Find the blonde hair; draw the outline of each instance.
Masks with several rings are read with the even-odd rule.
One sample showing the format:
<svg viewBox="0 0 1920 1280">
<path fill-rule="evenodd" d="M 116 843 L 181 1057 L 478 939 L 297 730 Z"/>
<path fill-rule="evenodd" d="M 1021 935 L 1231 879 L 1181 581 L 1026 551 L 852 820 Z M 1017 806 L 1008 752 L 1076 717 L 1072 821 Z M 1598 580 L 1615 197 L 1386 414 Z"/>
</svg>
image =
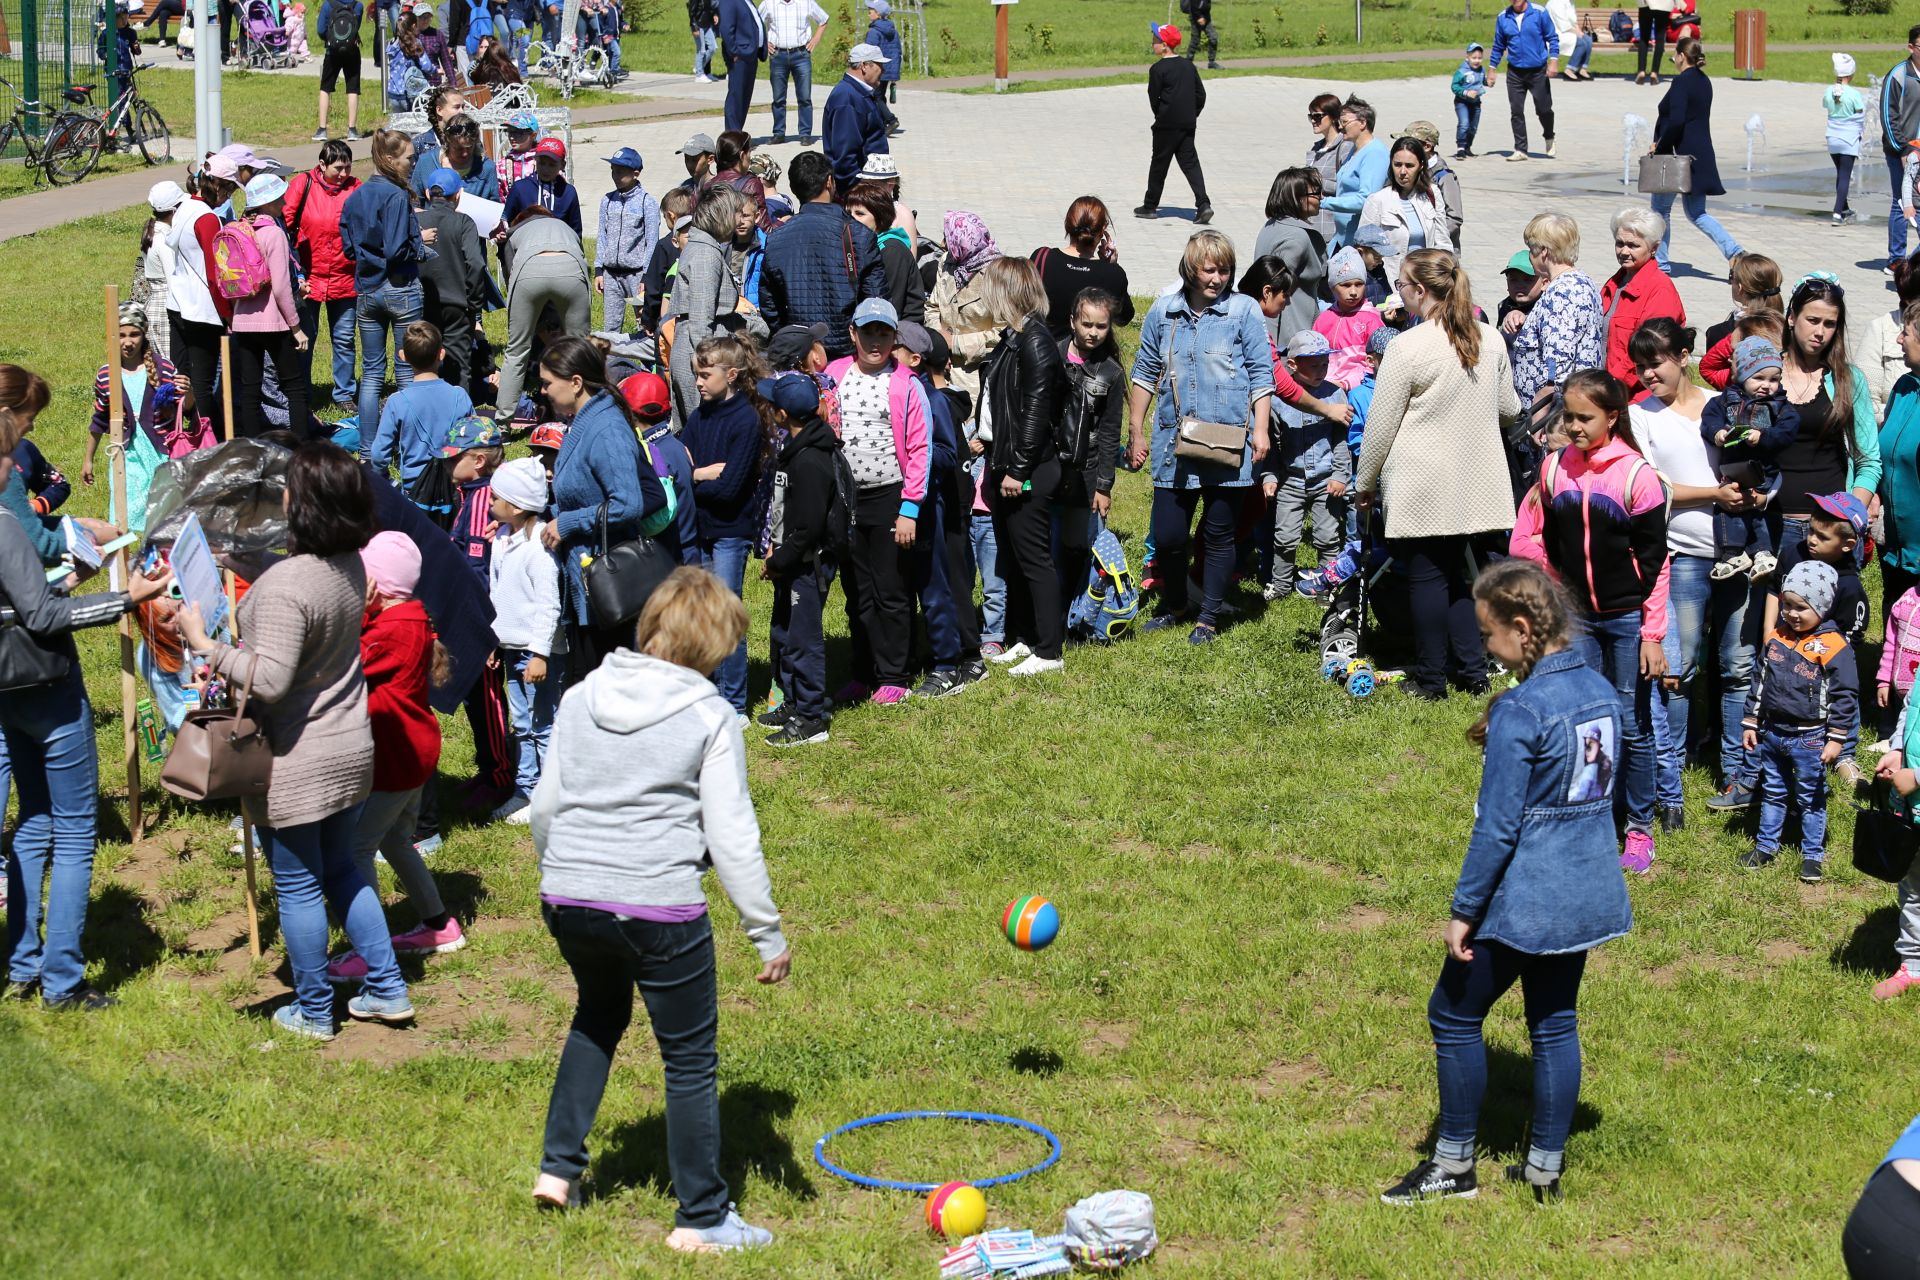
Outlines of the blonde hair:
<svg viewBox="0 0 1920 1280">
<path fill-rule="evenodd" d="M 636 624 L 635 649 L 651 656 L 710 676 L 723 660 L 734 653 L 748 629 L 748 616 L 744 603 L 710 572 L 693 566 L 683 566 L 676 569 L 651 595 Z"/>
<path fill-rule="evenodd" d="M 1734 257 L 1729 266 L 1729 282 L 1743 297 L 1742 310 L 1745 315 L 1756 315 L 1766 311 L 1779 319 L 1784 319 L 1785 309 L 1782 291 L 1783 275 L 1777 262 L 1762 254 L 1747 252 Z"/>
<path fill-rule="evenodd" d="M 1001 256 L 989 261 L 981 272 L 980 298 L 995 324 L 1018 329 L 1031 314 L 1045 315 L 1050 310 L 1040 271 L 1028 258 Z"/>
<path fill-rule="evenodd" d="M 1464 370 L 1476 369 L 1481 353 L 1481 337 L 1468 278 L 1454 254 L 1442 249 L 1423 249 L 1407 254 L 1402 270 L 1426 291 L 1435 304 L 1426 319 L 1439 325 L 1446 334 Z"/>
<path fill-rule="evenodd" d="M 748 201 L 748 197 L 737 189 L 723 183 L 709 185 L 699 193 L 692 215 L 692 225 L 723 245 L 733 242 L 738 215 Z"/>
<path fill-rule="evenodd" d="M 1575 614 L 1573 603 L 1565 588 L 1558 583 L 1537 563 L 1519 556 L 1495 561 L 1480 573 L 1473 586 L 1473 599 L 1486 607 L 1496 620 L 1507 625 L 1524 616 L 1530 624 L 1530 632 L 1515 676 L 1523 681 L 1544 654 L 1564 647 L 1572 638 Z M 1484 747 L 1490 711 L 1500 695 L 1494 696 L 1477 722 L 1466 732 L 1470 742 Z"/>
<path fill-rule="evenodd" d="M 1208 228 L 1194 232 L 1190 237 L 1183 252 L 1179 272 L 1184 285 L 1190 289 L 1197 284 L 1199 271 L 1210 263 L 1224 268 L 1230 279 L 1236 276 L 1236 254 L 1231 240 L 1223 232 Z"/>
<path fill-rule="evenodd" d="M 1522 242 L 1530 249 L 1537 250 L 1548 260 L 1566 266 L 1576 265 L 1580 247 L 1580 236 L 1577 222 L 1565 213 L 1549 212 L 1536 215 L 1525 225 Z"/>
<path fill-rule="evenodd" d="M 402 159 L 410 153 L 413 145 L 411 139 L 399 131 L 382 128 L 375 131 L 371 144 L 371 156 L 374 166 L 379 173 L 403 188 L 408 186 L 409 176 L 400 166 Z"/>
</svg>

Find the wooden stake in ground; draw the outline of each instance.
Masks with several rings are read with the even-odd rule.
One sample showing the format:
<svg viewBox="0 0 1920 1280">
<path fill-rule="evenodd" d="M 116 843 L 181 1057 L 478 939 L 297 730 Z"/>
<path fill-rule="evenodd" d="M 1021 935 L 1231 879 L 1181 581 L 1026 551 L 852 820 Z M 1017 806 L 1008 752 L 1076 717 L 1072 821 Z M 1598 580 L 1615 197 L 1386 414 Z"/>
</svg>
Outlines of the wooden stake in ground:
<svg viewBox="0 0 1920 1280">
<path fill-rule="evenodd" d="M 253 826 L 243 804 L 241 815 L 242 846 L 245 872 L 245 889 L 250 955 L 257 960 L 262 954 L 257 901 L 257 876 Z M 223 334 L 220 340 L 220 375 L 222 392 L 223 430 L 226 440 L 232 441 L 234 420 L 230 337 Z M 235 643 L 240 640 L 234 574 L 228 569 L 223 575 L 229 602 L 228 624 Z"/>
<path fill-rule="evenodd" d="M 125 455 L 127 427 L 124 411 L 119 346 L 119 302 L 117 286 L 108 284 L 105 291 L 106 366 L 109 372 L 110 478 L 111 501 L 122 525 L 130 529 L 134 526 L 128 508 Z M 122 678 L 123 744 L 130 838 L 137 841 L 143 834 L 134 629 L 132 612 L 122 615 L 119 623 Z M 129 549 L 125 546 L 115 553 L 111 577 L 122 590 L 130 586 L 131 561 Z"/>
</svg>

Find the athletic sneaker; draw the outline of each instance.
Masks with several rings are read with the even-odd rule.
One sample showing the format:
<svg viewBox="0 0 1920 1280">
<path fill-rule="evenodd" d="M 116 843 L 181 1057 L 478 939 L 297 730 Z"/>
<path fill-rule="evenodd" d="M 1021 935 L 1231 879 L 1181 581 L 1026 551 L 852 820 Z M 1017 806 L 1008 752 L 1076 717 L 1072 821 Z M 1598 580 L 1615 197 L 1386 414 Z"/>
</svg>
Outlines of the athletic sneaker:
<svg viewBox="0 0 1920 1280">
<path fill-rule="evenodd" d="M 770 707 L 757 718 L 757 723 L 764 728 L 777 729 L 787 724 L 792 718 L 791 709 L 784 705 Z"/>
<path fill-rule="evenodd" d="M 1807 884 L 1820 884 L 1824 878 L 1822 861 L 1809 857 L 1803 857 L 1799 868 L 1798 877 L 1801 882 Z"/>
<path fill-rule="evenodd" d="M 1901 994 L 1909 987 L 1920 983 L 1920 975 L 1915 975 L 1903 964 L 1893 975 L 1876 984 L 1872 990 L 1872 997 L 1877 1000 L 1887 1000 Z"/>
<path fill-rule="evenodd" d="M 1550 138 L 1545 140 L 1545 151 L 1544 153 L 1547 158 L 1554 158 L 1556 153 L 1554 140 Z"/>
<path fill-rule="evenodd" d="M 1530 1181 L 1526 1175 L 1527 1166 L 1523 1163 L 1505 1166 L 1505 1180 L 1509 1182 L 1521 1183 L 1530 1187 L 1536 1203 L 1542 1205 L 1557 1204 L 1563 1201 L 1560 1176 L 1556 1174 L 1545 1184 Z"/>
<path fill-rule="evenodd" d="M 1505 158 L 1507 162 L 1516 162 L 1528 160 L 1527 154 L 1523 151 L 1517 149 L 1509 152 Z"/>
<path fill-rule="evenodd" d="M 1477 1177 L 1474 1168 L 1458 1174 L 1444 1172 L 1435 1161 L 1425 1160 L 1416 1166 L 1396 1184 L 1380 1195 L 1381 1202 L 1392 1206 L 1403 1207 L 1446 1198 L 1477 1198 Z"/>
<path fill-rule="evenodd" d="M 828 742 L 829 738 L 829 723 L 826 719 L 810 720 L 796 716 L 790 719 L 777 731 L 764 739 L 767 745 L 775 747 L 788 747 Z"/>
<path fill-rule="evenodd" d="M 464 948 L 468 944 L 458 921 L 450 916 L 445 926 L 439 929 L 434 929 L 423 923 L 408 931 L 391 937 L 391 943 L 396 956 L 417 956 L 450 953 Z"/>
<path fill-rule="evenodd" d="M 889 706 L 898 705 L 908 700 L 911 696 L 911 691 L 901 685 L 883 685 L 874 694 L 871 701 L 878 705 Z"/>
<path fill-rule="evenodd" d="M 383 999 L 364 992 L 349 999 L 346 1011 L 353 1019 L 365 1021 L 377 1021 L 391 1025 L 399 1025 L 414 1020 L 414 1010 L 407 995 L 391 999 Z"/>
<path fill-rule="evenodd" d="M 1301 595 L 1308 598 L 1317 598 L 1328 594 L 1351 578 L 1358 570 L 1358 560 L 1351 551 L 1342 551 L 1324 564 L 1321 569 L 1301 582 L 1299 588 Z"/>
<path fill-rule="evenodd" d="M 941 698 L 960 691 L 963 687 L 955 672 L 936 669 L 925 676 L 913 692 L 913 697 L 924 698 Z"/>
<path fill-rule="evenodd" d="M 1031 655 L 1010 670 L 1009 674 L 1014 677 L 1025 677 L 1051 673 L 1062 670 L 1064 665 L 1062 659 L 1046 659 L 1037 655 Z"/>
<path fill-rule="evenodd" d="M 1628 831 L 1620 861 L 1621 870 L 1641 874 L 1648 872 L 1655 857 L 1655 842 L 1650 832 Z"/>
<path fill-rule="evenodd" d="M 980 682 L 988 678 L 988 669 L 984 661 L 976 659 L 963 662 L 954 674 L 962 687 Z"/>
<path fill-rule="evenodd" d="M 441 851 L 444 845 L 443 837 L 438 833 L 433 833 L 422 839 L 416 840 L 414 844 L 415 851 L 423 860 L 431 857 Z"/>
<path fill-rule="evenodd" d="M 362 140 L 366 136 L 361 133 L 355 128 L 349 127 L 345 136 L 347 141 L 351 142 Z"/>
<path fill-rule="evenodd" d="M 490 821 L 507 822 L 514 820 L 515 816 L 530 809 L 530 798 L 522 794 L 516 793 L 490 811 Z"/>
<path fill-rule="evenodd" d="M 1729 784 L 1707 802 L 1707 808 L 1714 812 L 1734 812 L 1749 808 L 1753 802 L 1753 791 L 1750 784 L 1734 782 Z"/>
<path fill-rule="evenodd" d="M 297 1004 L 290 1003 L 279 1008 L 272 1016 L 272 1022 L 282 1029 L 298 1035 L 323 1041 L 331 1041 L 337 1035 L 337 1028 L 329 1023 L 323 1023 L 310 1019 L 302 1013 Z"/>
<path fill-rule="evenodd" d="M 1208 624 L 1201 623 L 1196 625 L 1189 633 L 1188 640 L 1189 645 L 1200 645 L 1210 643 L 1218 639 L 1218 629 Z"/>
<path fill-rule="evenodd" d="M 317 142 L 324 142 L 328 140 L 328 131 L 324 128 L 316 130 L 312 137 L 312 141 Z M 1839 215 L 1835 215 L 1836 222 Z"/>
<path fill-rule="evenodd" d="M 1284 599 L 1293 594 L 1295 589 L 1290 572 L 1285 578 L 1277 577 L 1262 590 L 1262 599 L 1269 603 L 1277 602 Z"/>
<path fill-rule="evenodd" d="M 1758 870 L 1764 868 L 1775 860 L 1776 854 L 1772 852 L 1764 852 L 1758 849 L 1753 849 L 1740 856 L 1737 863 L 1743 870 Z"/>
<path fill-rule="evenodd" d="M 730 1203 L 725 1220 L 713 1227 L 701 1229 L 678 1227 L 669 1234 L 666 1243 L 676 1251 L 691 1253 L 709 1253 L 735 1251 L 772 1245 L 774 1238 L 770 1231 L 747 1224 Z"/>
<path fill-rule="evenodd" d="M 355 951 L 350 950 L 330 961 L 326 966 L 325 975 L 327 981 L 336 985 L 356 984 L 365 980 L 370 968 L 366 961 Z"/>
<path fill-rule="evenodd" d="M 1001 642 L 989 640 L 983 643 L 980 648 L 980 656 L 983 660 L 992 661 L 997 659 L 1005 650 L 1005 646 Z"/>
<path fill-rule="evenodd" d="M 988 655 L 983 654 L 988 661 L 1003 665 L 1018 663 L 1031 656 L 1031 649 L 1025 642 L 1018 642 L 1009 647 L 1002 647 L 999 653 Z"/>
</svg>

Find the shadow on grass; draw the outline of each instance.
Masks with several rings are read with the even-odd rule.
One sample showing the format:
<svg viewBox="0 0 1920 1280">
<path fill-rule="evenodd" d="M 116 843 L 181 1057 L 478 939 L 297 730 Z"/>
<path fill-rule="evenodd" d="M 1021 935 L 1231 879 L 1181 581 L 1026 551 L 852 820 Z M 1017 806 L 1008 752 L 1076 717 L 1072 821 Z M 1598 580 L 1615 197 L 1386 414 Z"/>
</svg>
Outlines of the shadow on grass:
<svg viewBox="0 0 1920 1280">
<path fill-rule="evenodd" d="M 1064 1058 L 1055 1051 L 1034 1046 L 1027 1046 L 1014 1051 L 1009 1057 L 1008 1062 L 1011 1069 L 1019 1073 L 1043 1077 L 1049 1077 L 1058 1073 L 1064 1065 Z"/>
<path fill-rule="evenodd" d="M 1860 922 L 1846 941 L 1834 947 L 1829 956 L 1829 964 L 1843 972 L 1883 976 L 1894 968 L 1898 962 L 1894 949 L 1898 928 L 1899 913 L 1896 905 L 1888 904 L 1875 909 Z"/>
<path fill-rule="evenodd" d="M 1480 1119 L 1478 1148 L 1488 1153 L 1515 1153 L 1523 1158 L 1528 1145 L 1533 1097 L 1533 1057 L 1491 1043 L 1487 1047 L 1487 1085 Z M 1571 1137 L 1596 1129 L 1605 1117 L 1602 1111 L 1583 1097 L 1576 1104 L 1570 1131 Z M 1418 1150 L 1431 1153 L 1438 1138 L 1438 1117 L 1434 1118 Z"/>
<path fill-rule="evenodd" d="M 791 1115 L 797 1102 L 791 1093 L 753 1083 L 729 1084 L 720 1092 L 721 1172 L 734 1199 L 745 1202 L 749 1176 L 774 1183 L 797 1198 L 810 1201 L 818 1194 L 802 1163 L 775 1122 Z M 615 1188 L 643 1186 L 664 1195 L 672 1195 L 665 1114 L 660 1112 L 618 1127 L 609 1136 L 594 1161 L 594 1178 L 603 1196 Z"/>
<path fill-rule="evenodd" d="M 147 903 L 138 893 L 116 882 L 108 882 L 96 891 L 89 905 L 82 943 L 83 955 L 100 958 L 103 968 L 99 987 L 109 992 L 157 964 L 167 952 L 166 943 L 146 919 Z"/>
</svg>

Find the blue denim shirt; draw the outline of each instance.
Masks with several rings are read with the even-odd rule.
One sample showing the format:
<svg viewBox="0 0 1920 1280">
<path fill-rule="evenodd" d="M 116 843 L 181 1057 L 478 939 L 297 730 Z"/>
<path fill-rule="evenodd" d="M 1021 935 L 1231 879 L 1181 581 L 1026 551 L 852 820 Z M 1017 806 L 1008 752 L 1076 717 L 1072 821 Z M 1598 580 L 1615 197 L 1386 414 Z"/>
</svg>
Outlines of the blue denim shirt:
<svg viewBox="0 0 1920 1280">
<path fill-rule="evenodd" d="M 1261 310 L 1250 296 L 1228 292 L 1196 316 L 1181 291 L 1158 298 L 1143 322 L 1130 382 L 1157 395 L 1151 446 L 1151 474 L 1154 487 L 1184 489 L 1217 486 L 1247 486 L 1253 483 L 1252 450 L 1247 448 L 1237 468 L 1175 458 L 1173 450 L 1178 419 L 1184 415 L 1210 422 L 1252 425 L 1251 407 L 1274 391 L 1272 352 Z"/>
<path fill-rule="evenodd" d="M 1626 933 L 1631 928 L 1631 911 L 1614 832 L 1613 809 L 1620 750 L 1618 694 L 1569 648 L 1540 659 L 1527 679 L 1496 701 L 1491 712 L 1474 830 L 1452 903 L 1453 917 L 1475 923 L 1475 937 L 1499 942 L 1531 955 L 1583 951 Z"/>
</svg>

